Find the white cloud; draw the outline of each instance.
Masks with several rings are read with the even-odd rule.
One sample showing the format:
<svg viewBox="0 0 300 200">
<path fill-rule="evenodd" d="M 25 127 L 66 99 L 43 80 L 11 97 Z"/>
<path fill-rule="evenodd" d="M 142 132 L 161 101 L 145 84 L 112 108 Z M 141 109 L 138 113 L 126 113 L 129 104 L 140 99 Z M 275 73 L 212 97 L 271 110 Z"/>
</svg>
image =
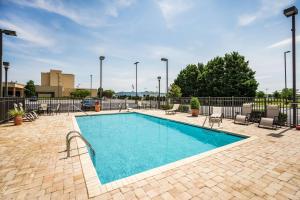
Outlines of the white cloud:
<svg viewBox="0 0 300 200">
<path fill-rule="evenodd" d="M 274 48 L 286 46 L 290 44 L 291 44 L 292 40 L 292 38 L 289 38 L 282 40 L 271 45 L 266 48 Z M 296 42 L 299 43 L 300 41 L 300 35 L 297 35 L 296 38 Z"/>
<path fill-rule="evenodd" d="M 160 9 L 165 20 L 166 24 L 168 28 L 172 28 L 174 24 L 174 20 L 175 20 L 177 16 L 189 10 L 192 6 L 191 2 L 188 0 L 158 0 L 156 1 Z"/>
<path fill-rule="evenodd" d="M 296 1 L 294 0 L 287 0 L 283 1 L 279 0 L 261 0 L 261 4 L 258 10 L 257 11 L 250 14 L 245 14 L 240 16 L 238 20 L 238 25 L 241 26 L 245 26 L 249 25 L 258 20 L 259 20 L 271 17 L 278 14 L 282 14 L 282 10 Z"/>
<path fill-rule="evenodd" d="M 86 7 L 81 4 L 68 4 L 64 1 L 56 0 L 46 1 L 48 0 L 10 0 L 14 3 L 20 5 L 34 8 L 44 10 L 48 12 L 57 14 L 67 18 L 72 21 L 83 26 L 96 27 L 101 25 L 105 25 L 105 19 L 104 21 L 105 14 L 114 17 L 118 17 L 119 10 L 129 6 L 133 4 L 136 0 L 117 0 L 111 1 L 107 4 L 94 9 L 90 9 L 90 7 Z M 87 2 L 86 5 L 90 5 Z"/>
<path fill-rule="evenodd" d="M 35 23 L 30 21 L 26 21 L 26 23 L 22 20 L 15 18 L 10 19 L 12 20 L 0 20 L 0 23 L 1 27 L 8 29 L 15 30 L 17 33 L 17 37 L 34 45 L 45 47 L 50 47 L 55 44 L 55 41 L 51 37 L 47 37 L 49 31 L 39 25 Z"/>
</svg>

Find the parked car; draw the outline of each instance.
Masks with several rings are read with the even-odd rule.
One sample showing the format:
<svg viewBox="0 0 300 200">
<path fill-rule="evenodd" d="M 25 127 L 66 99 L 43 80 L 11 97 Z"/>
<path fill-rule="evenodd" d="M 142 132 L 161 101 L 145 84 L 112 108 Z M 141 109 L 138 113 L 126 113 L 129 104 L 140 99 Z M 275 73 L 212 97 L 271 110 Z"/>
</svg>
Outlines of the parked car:
<svg viewBox="0 0 300 200">
<path fill-rule="evenodd" d="M 29 101 L 37 101 L 38 99 L 38 97 L 37 96 L 33 96 L 31 97 L 30 97 Z"/>
<path fill-rule="evenodd" d="M 95 104 L 97 100 L 95 99 L 89 98 L 85 98 L 87 99 L 83 99 L 83 101 L 81 103 L 81 109 L 84 110 L 94 110 L 95 108 Z"/>
</svg>

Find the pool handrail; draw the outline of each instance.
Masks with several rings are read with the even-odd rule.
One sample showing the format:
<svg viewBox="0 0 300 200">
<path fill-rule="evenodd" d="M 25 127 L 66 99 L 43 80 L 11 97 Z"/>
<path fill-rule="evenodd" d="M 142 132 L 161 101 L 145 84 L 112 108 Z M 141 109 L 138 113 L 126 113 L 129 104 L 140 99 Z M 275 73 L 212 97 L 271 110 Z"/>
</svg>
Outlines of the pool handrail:
<svg viewBox="0 0 300 200">
<path fill-rule="evenodd" d="M 67 150 L 66 148 L 67 154 L 67 158 L 70 157 L 70 144 L 72 139 L 77 137 L 82 139 L 83 142 L 84 140 L 84 142 L 92 151 L 93 156 L 95 156 L 95 151 L 92 147 L 90 143 L 82 136 L 80 132 L 76 131 L 69 131 L 66 136 L 66 144 Z M 69 138 L 70 135 L 76 133 L 76 135 L 74 135 Z"/>
</svg>

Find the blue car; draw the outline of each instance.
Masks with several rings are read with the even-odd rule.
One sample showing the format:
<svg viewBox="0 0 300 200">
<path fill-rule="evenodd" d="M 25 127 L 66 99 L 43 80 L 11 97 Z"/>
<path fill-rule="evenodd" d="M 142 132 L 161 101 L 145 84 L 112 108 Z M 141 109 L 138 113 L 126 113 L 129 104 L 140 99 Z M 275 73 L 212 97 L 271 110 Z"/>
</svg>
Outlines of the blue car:
<svg viewBox="0 0 300 200">
<path fill-rule="evenodd" d="M 95 104 L 97 100 L 93 99 L 84 99 L 82 102 L 81 109 L 84 110 L 93 110 L 95 108 Z"/>
</svg>

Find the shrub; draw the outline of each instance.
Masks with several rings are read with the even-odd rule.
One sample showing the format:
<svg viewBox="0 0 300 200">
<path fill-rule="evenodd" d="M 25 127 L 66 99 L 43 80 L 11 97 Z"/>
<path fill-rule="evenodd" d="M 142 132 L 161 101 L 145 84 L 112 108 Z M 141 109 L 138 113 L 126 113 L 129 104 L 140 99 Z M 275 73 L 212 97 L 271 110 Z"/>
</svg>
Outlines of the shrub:
<svg viewBox="0 0 300 200">
<path fill-rule="evenodd" d="M 193 109 L 199 109 L 200 105 L 200 103 L 197 97 L 192 97 L 191 100 L 190 105 L 192 110 Z"/>
<path fill-rule="evenodd" d="M 174 105 L 168 104 L 164 105 L 160 105 L 160 109 L 165 110 L 171 109 L 173 106 Z"/>
<path fill-rule="evenodd" d="M 24 111 L 18 110 L 11 109 L 13 110 L 9 110 L 8 114 L 12 117 L 21 116 L 25 114 Z"/>
<path fill-rule="evenodd" d="M 287 120 L 287 114 L 281 113 L 279 113 L 278 120 L 278 125 L 283 126 L 286 124 Z"/>
<path fill-rule="evenodd" d="M 180 105 L 178 110 L 180 111 L 178 112 L 183 112 L 188 113 L 190 109 L 190 105 Z"/>
</svg>

